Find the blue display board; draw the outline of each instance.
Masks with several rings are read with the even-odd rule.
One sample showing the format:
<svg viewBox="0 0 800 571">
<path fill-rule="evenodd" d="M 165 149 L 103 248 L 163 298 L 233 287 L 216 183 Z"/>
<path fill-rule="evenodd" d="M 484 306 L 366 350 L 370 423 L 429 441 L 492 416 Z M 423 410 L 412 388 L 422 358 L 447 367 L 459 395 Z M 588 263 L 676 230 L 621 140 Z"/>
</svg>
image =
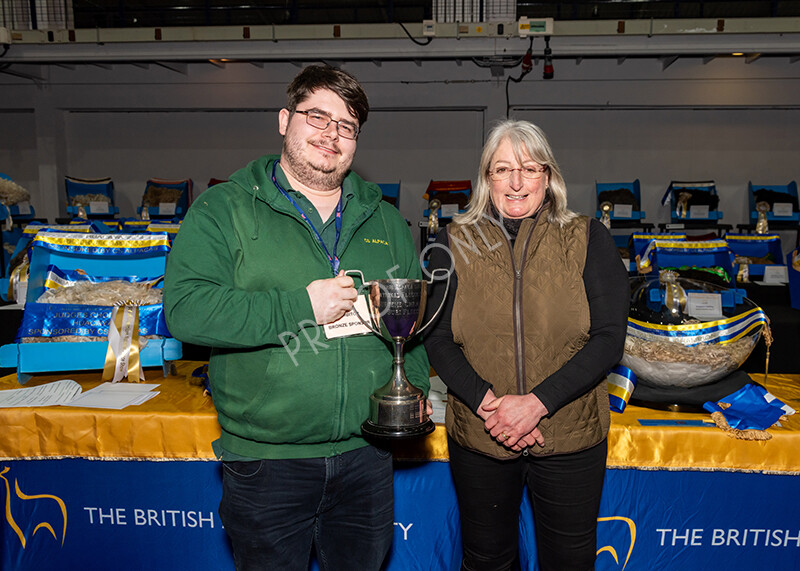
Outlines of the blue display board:
<svg viewBox="0 0 800 571">
<path fill-rule="evenodd" d="M 218 462 L 190 461 L 92 461 L 81 459 L 21 460 L 0 462 L 0 485 L 4 506 L 0 568 L 18 571 L 40 571 L 74 569 L 194 569 L 233 570 L 228 543 L 217 512 L 221 489 L 221 471 Z M 725 472 L 628 470 L 608 470 L 598 525 L 598 570 L 797 569 L 800 565 L 800 476 Z M 461 550 L 457 507 L 447 462 L 399 463 L 395 475 L 395 531 L 393 549 L 385 569 L 393 571 L 459 570 Z M 537 570 L 531 510 L 525 499 L 520 523 L 523 570 Z"/>
</svg>

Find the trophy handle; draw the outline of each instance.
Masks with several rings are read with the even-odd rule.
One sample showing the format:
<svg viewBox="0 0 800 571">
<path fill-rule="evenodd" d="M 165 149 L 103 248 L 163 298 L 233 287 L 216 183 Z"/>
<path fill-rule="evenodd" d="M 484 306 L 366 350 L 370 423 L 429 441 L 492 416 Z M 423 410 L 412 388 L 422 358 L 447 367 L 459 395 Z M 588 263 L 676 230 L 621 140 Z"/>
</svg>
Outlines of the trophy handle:
<svg viewBox="0 0 800 571">
<path fill-rule="evenodd" d="M 383 339 L 385 339 L 381 331 L 377 329 L 370 323 L 362 318 L 354 304 L 353 310 L 359 320 L 372 332 Z M 345 270 L 344 275 L 355 274 L 360 277 L 362 285 L 359 287 L 358 292 L 360 296 L 361 289 L 367 283 L 361 270 L 356 269 L 352 270 Z"/>
<path fill-rule="evenodd" d="M 432 271 L 428 283 L 432 285 L 435 280 L 436 273 L 444 274 L 447 278 L 446 287 L 442 301 L 434 314 L 429 321 L 418 329 L 416 333 L 420 334 L 437 319 L 447 300 L 448 293 L 451 274 L 451 270 L 443 268 L 439 268 Z"/>
</svg>

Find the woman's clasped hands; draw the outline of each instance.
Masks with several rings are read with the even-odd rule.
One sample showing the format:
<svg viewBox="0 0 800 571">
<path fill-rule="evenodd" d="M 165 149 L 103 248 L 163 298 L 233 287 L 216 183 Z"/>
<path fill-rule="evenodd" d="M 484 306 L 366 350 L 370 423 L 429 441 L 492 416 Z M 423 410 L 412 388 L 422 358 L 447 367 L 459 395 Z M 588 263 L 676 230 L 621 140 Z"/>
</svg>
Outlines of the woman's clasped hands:
<svg viewBox="0 0 800 571">
<path fill-rule="evenodd" d="M 491 389 L 486 394 L 478 410 L 478 414 L 484 419 L 486 428 L 495 440 L 511 450 L 518 452 L 535 445 L 544 446 L 544 439 L 538 427 L 541 418 L 549 413 L 538 397 L 531 393 L 524 395 L 507 395 L 497 398 Z"/>
</svg>

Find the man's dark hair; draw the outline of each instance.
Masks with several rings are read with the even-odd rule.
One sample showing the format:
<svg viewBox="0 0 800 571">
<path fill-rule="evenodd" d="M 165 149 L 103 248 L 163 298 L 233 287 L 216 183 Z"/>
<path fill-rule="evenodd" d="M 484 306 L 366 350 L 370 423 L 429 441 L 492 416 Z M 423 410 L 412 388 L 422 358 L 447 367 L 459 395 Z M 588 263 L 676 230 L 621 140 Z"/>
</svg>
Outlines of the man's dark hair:
<svg viewBox="0 0 800 571">
<path fill-rule="evenodd" d="M 351 114 L 357 118 L 360 128 L 367 120 L 369 109 L 368 99 L 362 87 L 354 77 L 348 73 L 326 65 L 311 65 L 302 70 L 293 80 L 287 89 L 288 100 L 287 109 L 292 112 L 296 111 L 297 106 L 310 96 L 312 92 L 322 89 L 327 89 L 337 94 L 345 103 Z"/>
</svg>

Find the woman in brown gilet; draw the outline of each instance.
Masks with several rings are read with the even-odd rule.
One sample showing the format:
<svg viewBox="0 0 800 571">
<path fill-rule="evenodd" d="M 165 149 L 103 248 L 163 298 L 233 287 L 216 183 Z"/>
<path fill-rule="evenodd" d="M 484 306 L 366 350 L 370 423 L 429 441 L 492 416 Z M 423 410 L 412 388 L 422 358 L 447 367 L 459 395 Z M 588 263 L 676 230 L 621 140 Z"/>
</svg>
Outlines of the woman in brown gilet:
<svg viewBox="0 0 800 571">
<path fill-rule="evenodd" d="M 610 234 L 601 223 L 567 210 L 566 186 L 545 135 L 539 128 L 525 121 L 504 121 L 491 131 L 483 151 L 475 191 L 468 208 L 440 233 L 427 269 L 452 268 L 450 289 L 441 317 L 425 341 L 431 363 L 449 390 L 446 420 L 450 460 L 460 510 L 464 570 L 512 570 L 518 559 L 518 520 L 521 497 L 526 484 L 533 508 L 539 564 L 542 570 L 593 570 L 596 551 L 596 526 L 606 462 L 609 406 L 605 372 L 618 362 L 623 351 L 628 309 L 628 278 Z M 433 285 L 428 307 L 437 308 L 445 287 Z"/>
</svg>

